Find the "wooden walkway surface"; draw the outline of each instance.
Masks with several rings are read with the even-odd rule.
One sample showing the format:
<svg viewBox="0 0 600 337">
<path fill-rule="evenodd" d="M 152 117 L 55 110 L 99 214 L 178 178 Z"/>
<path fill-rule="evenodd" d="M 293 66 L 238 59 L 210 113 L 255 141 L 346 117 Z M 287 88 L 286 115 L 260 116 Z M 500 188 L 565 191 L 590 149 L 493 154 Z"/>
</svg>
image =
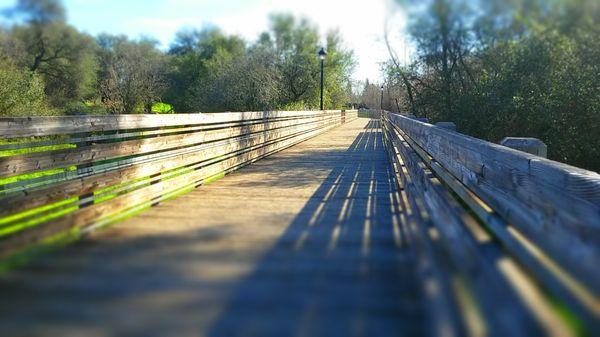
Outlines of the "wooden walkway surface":
<svg viewBox="0 0 600 337">
<path fill-rule="evenodd" d="M 244 168 L 222 179 L 93 235 L 58 252 L 46 256 L 0 280 L 0 335 L 5 336 L 231 336 L 355 336 L 420 335 L 429 332 L 414 260 L 400 229 L 396 191 L 377 121 L 359 119 Z"/>
</svg>

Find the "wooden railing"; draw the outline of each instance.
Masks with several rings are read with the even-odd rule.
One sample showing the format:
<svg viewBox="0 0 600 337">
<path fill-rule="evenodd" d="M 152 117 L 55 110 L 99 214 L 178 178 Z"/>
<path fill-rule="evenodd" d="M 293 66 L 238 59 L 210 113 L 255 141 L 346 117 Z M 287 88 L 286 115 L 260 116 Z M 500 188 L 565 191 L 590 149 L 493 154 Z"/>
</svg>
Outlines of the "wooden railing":
<svg viewBox="0 0 600 337">
<path fill-rule="evenodd" d="M 236 169 L 356 118 L 356 111 L 302 111 L 298 112 L 257 112 L 163 115 L 143 115 L 0 118 L 0 230 L 0 258 L 10 256 L 37 243 L 50 242 L 91 230 L 139 212 L 155 204 L 178 195 Z"/>
<path fill-rule="evenodd" d="M 502 247 L 498 252 L 504 252 L 527 272 L 520 280 L 514 272 L 509 283 L 515 287 L 523 287 L 522 280 L 532 278 L 531 284 L 539 284 L 550 297 L 571 309 L 590 327 L 598 330 L 600 310 L 600 175 L 471 137 L 394 113 L 384 112 L 383 127 L 387 146 L 401 189 L 406 192 L 407 207 L 411 208 L 416 218 L 421 211 L 426 215 L 419 220 L 430 225 L 443 244 L 443 258 L 453 266 L 470 287 L 469 293 L 474 297 L 489 324 L 501 336 L 503 331 L 511 335 L 510 325 L 518 326 L 522 313 L 514 307 L 517 299 L 498 294 L 507 294 L 501 288 L 505 286 L 491 269 L 503 267 L 504 260 L 497 256 L 493 266 L 487 262 L 492 251 L 481 248 L 488 238 Z M 439 275 L 441 285 L 454 282 L 443 279 L 449 267 L 438 268 L 431 262 L 428 276 Z M 412 234 L 423 239 L 422 247 L 432 240 L 426 226 Z M 424 259 L 436 260 L 435 250 L 422 249 Z"/>
</svg>

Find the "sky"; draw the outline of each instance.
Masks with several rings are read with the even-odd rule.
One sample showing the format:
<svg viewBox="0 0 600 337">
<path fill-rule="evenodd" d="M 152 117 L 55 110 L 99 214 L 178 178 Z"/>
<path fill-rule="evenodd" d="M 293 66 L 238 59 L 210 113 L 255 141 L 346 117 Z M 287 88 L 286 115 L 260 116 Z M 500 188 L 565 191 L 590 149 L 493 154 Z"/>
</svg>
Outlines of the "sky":
<svg viewBox="0 0 600 337">
<path fill-rule="evenodd" d="M 261 32 L 269 28 L 269 13 L 287 12 L 306 17 L 319 26 L 322 34 L 331 29 L 339 29 L 343 37 L 347 48 L 354 50 L 358 63 L 354 76 L 355 80 L 381 81 L 380 63 L 388 58 L 388 52 L 383 39 L 384 28 L 387 24 L 391 42 L 400 59 L 405 60 L 408 56 L 401 33 L 405 20 L 403 12 L 390 0 L 215 0 L 63 0 L 67 10 L 68 22 L 81 30 L 94 35 L 101 33 L 125 34 L 133 38 L 143 36 L 152 37 L 158 40 L 163 48 L 167 48 L 178 30 L 185 28 L 200 28 L 210 25 L 216 25 L 227 33 L 240 35 L 249 41 L 254 41 Z M 16 2 L 13 0 L 0 0 L 0 8 L 11 6 Z"/>
</svg>

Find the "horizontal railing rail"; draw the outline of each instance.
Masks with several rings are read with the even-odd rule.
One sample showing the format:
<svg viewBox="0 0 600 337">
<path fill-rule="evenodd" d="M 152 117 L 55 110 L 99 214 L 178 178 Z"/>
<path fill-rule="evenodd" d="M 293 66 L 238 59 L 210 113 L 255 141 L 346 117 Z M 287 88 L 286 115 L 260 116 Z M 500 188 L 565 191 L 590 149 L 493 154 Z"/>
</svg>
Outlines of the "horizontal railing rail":
<svg viewBox="0 0 600 337">
<path fill-rule="evenodd" d="M 491 325 L 510 333 L 509 327 L 500 319 L 505 314 L 517 326 L 521 315 L 510 296 L 500 297 L 493 295 L 506 293 L 498 289 L 504 286 L 494 278 L 487 265 L 477 255 L 481 253 L 473 237 L 481 239 L 487 231 L 519 265 L 524 266 L 531 278 L 555 299 L 571 308 L 590 326 L 597 328 L 600 315 L 600 274 L 597 269 L 600 264 L 600 174 L 573 167 L 468 136 L 395 113 L 383 112 L 383 127 L 390 158 L 396 169 L 399 183 L 415 201 L 407 201 L 417 209 L 422 209 L 440 237 L 449 253 L 447 257 L 469 280 L 475 298 L 479 301 Z M 478 233 L 470 218 L 482 224 L 483 232 Z"/>
<path fill-rule="evenodd" d="M 185 192 L 234 170 L 356 118 L 357 111 L 275 111 L 271 112 L 244 112 L 200 114 L 37 117 L 0 118 L 0 258 L 7 258 L 24 249 L 78 235 L 131 215 Z"/>
</svg>

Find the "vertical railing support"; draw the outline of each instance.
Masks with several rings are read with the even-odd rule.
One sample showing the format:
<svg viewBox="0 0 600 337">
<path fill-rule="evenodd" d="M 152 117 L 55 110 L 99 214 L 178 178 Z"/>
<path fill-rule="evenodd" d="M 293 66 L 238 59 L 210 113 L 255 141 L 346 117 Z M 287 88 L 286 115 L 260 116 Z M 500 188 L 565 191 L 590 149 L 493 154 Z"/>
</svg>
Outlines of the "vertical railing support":
<svg viewBox="0 0 600 337">
<path fill-rule="evenodd" d="M 499 143 L 502 145 L 514 149 L 532 154 L 540 157 L 547 158 L 547 145 L 540 140 L 536 138 L 516 137 L 506 137 Z"/>
</svg>

